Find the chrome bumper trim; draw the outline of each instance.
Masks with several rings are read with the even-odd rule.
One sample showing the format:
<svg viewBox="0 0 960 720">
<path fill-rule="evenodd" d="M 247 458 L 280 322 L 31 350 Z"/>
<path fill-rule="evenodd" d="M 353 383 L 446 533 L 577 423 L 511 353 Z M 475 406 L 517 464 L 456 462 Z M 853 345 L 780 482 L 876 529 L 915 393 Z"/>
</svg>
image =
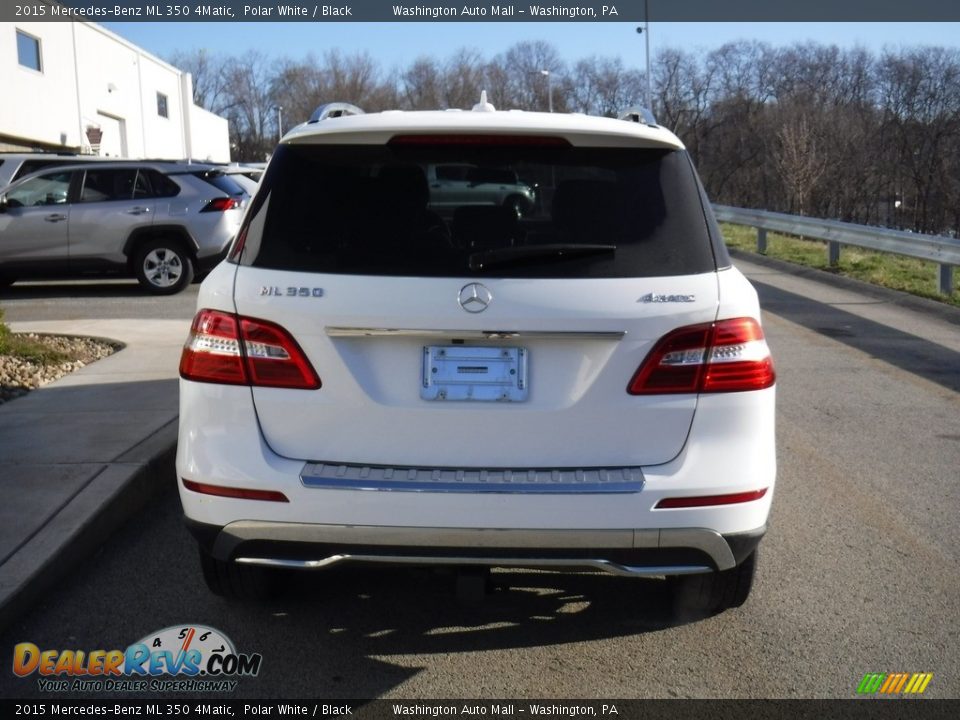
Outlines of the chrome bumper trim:
<svg viewBox="0 0 960 720">
<path fill-rule="evenodd" d="M 355 557 L 371 555 L 371 546 L 397 549 L 422 547 L 451 549 L 451 556 L 432 559 L 450 564 L 460 563 L 455 548 L 552 549 L 602 549 L 619 550 L 649 548 L 687 548 L 700 550 L 710 557 L 717 569 L 726 570 L 736 566 L 734 556 L 726 540 L 717 531 L 701 528 L 654 529 L 527 529 L 396 527 L 243 521 L 237 521 L 222 528 L 212 550 L 216 557 L 226 560 L 232 558 L 234 548 L 246 541 L 290 542 L 334 546 L 338 550 L 328 557 Z M 504 565 L 507 561 L 492 554 L 480 564 Z M 245 558 L 243 562 L 262 561 L 288 562 L 280 558 Z M 583 559 L 570 559 L 558 564 L 569 566 L 583 565 Z M 360 555 L 350 553 L 350 547 L 365 547 Z M 319 558 L 308 562 L 322 565 L 330 558 Z M 389 561 L 390 555 L 374 556 Z M 528 559 L 521 561 L 528 567 L 532 561 Z M 411 556 L 420 557 L 414 551 Z"/>
<path fill-rule="evenodd" d="M 314 462 L 305 464 L 299 479 L 305 487 L 317 489 L 451 493 L 586 494 L 637 493 L 643 489 L 644 477 L 640 467 L 610 468 L 573 468 L 501 469 L 393 467 Z"/>
<path fill-rule="evenodd" d="M 242 557 L 235 560 L 239 563 L 267 567 L 308 570 L 322 569 L 345 563 L 367 563 L 407 565 L 459 565 L 557 570 L 568 569 L 601 571 L 620 576 L 639 577 L 648 577 L 705 573 L 711 572 L 714 568 L 699 565 L 681 566 L 661 566 L 639 567 L 624 565 L 601 559 L 576 559 L 566 560 L 550 558 L 542 559 L 406 556 L 387 556 L 339 554 L 319 560 L 286 560 Z"/>
<path fill-rule="evenodd" d="M 510 340 L 531 339 L 545 339 L 578 340 L 586 339 L 619 341 L 626 335 L 626 331 L 534 331 L 512 330 L 463 330 L 384 328 L 340 327 L 329 326 L 324 329 L 329 337 L 410 337 L 421 338 Z"/>
</svg>

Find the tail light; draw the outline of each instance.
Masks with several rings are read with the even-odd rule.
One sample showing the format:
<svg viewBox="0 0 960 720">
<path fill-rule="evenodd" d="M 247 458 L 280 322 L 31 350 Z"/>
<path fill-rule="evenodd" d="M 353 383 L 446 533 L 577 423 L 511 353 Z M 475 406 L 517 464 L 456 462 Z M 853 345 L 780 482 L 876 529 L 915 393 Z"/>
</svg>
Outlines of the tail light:
<svg viewBox="0 0 960 720">
<path fill-rule="evenodd" d="M 206 309 L 196 315 L 181 357 L 180 374 L 184 379 L 212 383 L 298 389 L 317 389 L 321 387 L 321 381 L 300 347 L 288 332 L 274 323 Z"/>
<path fill-rule="evenodd" d="M 240 203 L 236 198 L 230 197 L 221 197 L 210 200 L 199 212 L 222 212 L 240 207 Z"/>
<path fill-rule="evenodd" d="M 775 373 L 771 356 L 759 323 L 752 318 L 738 318 L 680 328 L 663 337 L 654 347 L 635 374 L 628 386 L 629 394 L 709 393 L 751 391 L 771 387 L 775 381 Z"/>
</svg>

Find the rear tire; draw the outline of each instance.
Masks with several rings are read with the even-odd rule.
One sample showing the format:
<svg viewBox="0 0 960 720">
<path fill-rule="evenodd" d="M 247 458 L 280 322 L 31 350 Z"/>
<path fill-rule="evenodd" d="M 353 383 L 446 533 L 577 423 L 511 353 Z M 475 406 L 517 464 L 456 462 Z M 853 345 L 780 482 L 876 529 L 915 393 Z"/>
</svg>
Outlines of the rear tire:
<svg viewBox="0 0 960 720">
<path fill-rule="evenodd" d="M 729 570 L 717 572 L 673 577 L 673 602 L 675 613 L 680 616 L 695 617 L 703 617 L 741 606 L 745 603 L 751 591 L 755 575 L 758 551 L 756 549 L 739 565 Z"/>
<path fill-rule="evenodd" d="M 256 601 L 268 599 L 276 594 L 278 586 L 276 572 L 266 568 L 222 561 L 215 558 L 201 548 L 200 553 L 201 567 L 204 579 L 210 591 L 216 595 L 230 599 Z"/>
<path fill-rule="evenodd" d="M 133 267 L 137 279 L 146 290 L 155 295 L 168 295 L 180 292 L 190 284 L 194 275 L 193 263 L 189 255 L 178 241 L 164 239 L 148 241 L 140 246 L 134 256 Z"/>
</svg>

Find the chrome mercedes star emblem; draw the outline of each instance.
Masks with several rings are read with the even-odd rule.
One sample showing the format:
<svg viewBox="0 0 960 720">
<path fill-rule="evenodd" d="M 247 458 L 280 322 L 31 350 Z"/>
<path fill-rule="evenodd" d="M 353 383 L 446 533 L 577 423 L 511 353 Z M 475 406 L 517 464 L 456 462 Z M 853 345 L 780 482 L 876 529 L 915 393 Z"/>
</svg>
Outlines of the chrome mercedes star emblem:
<svg viewBox="0 0 960 720">
<path fill-rule="evenodd" d="M 470 283 L 462 288 L 459 293 L 458 300 L 460 306 L 466 311 L 472 313 L 479 313 L 486 309 L 492 299 L 492 295 L 488 289 L 483 285 L 479 283 Z"/>
</svg>

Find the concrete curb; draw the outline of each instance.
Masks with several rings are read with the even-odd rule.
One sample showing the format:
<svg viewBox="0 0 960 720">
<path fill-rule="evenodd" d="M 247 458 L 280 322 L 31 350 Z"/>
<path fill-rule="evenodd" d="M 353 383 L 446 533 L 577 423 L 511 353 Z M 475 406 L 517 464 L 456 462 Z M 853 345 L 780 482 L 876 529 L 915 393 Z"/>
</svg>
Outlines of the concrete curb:
<svg viewBox="0 0 960 720">
<path fill-rule="evenodd" d="M 177 364 L 186 330 L 184 321 L 155 320 L 148 323 L 123 319 L 20 322 L 10 324 L 14 331 L 106 338 L 124 348 L 0 407 L 0 449 L 8 471 L 0 479 L 0 515 L 4 522 L 0 539 L 0 628 L 11 626 L 45 596 L 48 591 L 109 542 L 109 538 L 164 489 L 176 485 L 174 463 L 178 429 Z"/>
<path fill-rule="evenodd" d="M 0 630 L 7 628 L 61 578 L 76 569 L 77 564 L 94 554 L 106 540 L 163 489 L 164 485 L 175 481 L 174 463 L 177 435 L 177 423 L 175 419 L 122 455 L 113 463 L 105 465 L 32 537 L 5 562 L 0 577 Z"/>
</svg>

